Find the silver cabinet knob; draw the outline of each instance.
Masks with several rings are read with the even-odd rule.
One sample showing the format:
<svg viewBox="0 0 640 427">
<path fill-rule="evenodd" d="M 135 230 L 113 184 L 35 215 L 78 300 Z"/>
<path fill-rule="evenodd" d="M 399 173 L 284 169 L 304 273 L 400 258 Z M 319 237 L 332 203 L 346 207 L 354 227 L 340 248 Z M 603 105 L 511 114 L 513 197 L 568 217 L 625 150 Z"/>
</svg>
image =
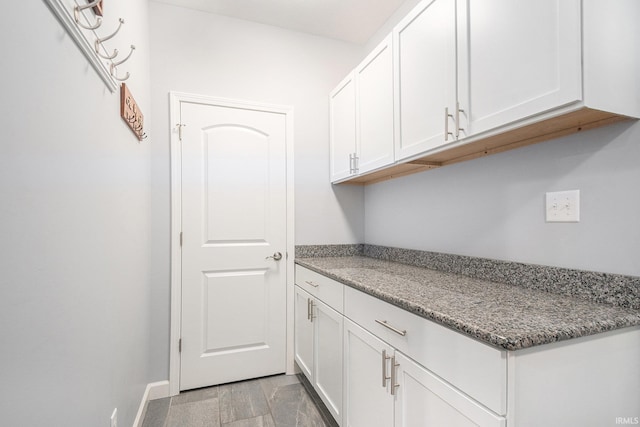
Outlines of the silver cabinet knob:
<svg viewBox="0 0 640 427">
<path fill-rule="evenodd" d="M 282 254 L 279 252 L 275 252 L 272 256 L 268 256 L 264 259 L 272 259 L 276 261 L 278 261 L 282 259 Z"/>
</svg>

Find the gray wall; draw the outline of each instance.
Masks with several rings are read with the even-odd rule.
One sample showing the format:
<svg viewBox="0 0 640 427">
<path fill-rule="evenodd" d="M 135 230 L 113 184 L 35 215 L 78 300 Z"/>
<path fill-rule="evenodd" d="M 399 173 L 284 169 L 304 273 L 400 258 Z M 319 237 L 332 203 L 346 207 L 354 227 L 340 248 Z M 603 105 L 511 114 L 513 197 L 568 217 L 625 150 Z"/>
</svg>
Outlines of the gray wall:
<svg viewBox="0 0 640 427">
<path fill-rule="evenodd" d="M 365 189 L 365 239 L 366 243 L 498 259 L 640 276 L 640 166 L 640 122 L 631 122 L 589 131 L 564 138 L 369 186 Z M 581 193 L 581 221 L 577 223 L 546 223 L 544 217 L 544 192 L 579 189 Z"/>
<path fill-rule="evenodd" d="M 152 199 L 153 213 L 153 242 L 154 287 L 152 302 L 154 306 L 152 340 L 154 347 L 153 371 L 159 380 L 168 377 L 169 296 L 170 179 L 169 168 L 169 130 L 175 124 L 169 122 L 169 90 L 294 107 L 295 193 L 295 244 L 359 243 L 364 240 L 363 210 L 364 192 L 361 187 L 333 187 L 329 184 L 328 121 L 328 95 L 333 88 L 352 68 L 362 54 L 362 47 L 346 43 L 274 27 L 173 6 L 151 1 L 150 14 L 152 53 L 152 103 L 154 135 L 152 177 L 155 187 Z"/>
<path fill-rule="evenodd" d="M 110 93 L 43 1 L 7 1 L 0 16 L 0 50 L 2 54 L 0 121 L 3 136 L 0 154 L 0 338 L 0 423 L 4 426 L 107 426 L 114 407 L 118 408 L 119 426 L 131 426 L 148 381 L 150 313 L 150 141 L 140 145 L 119 116 L 119 93 Z M 125 69 L 132 73 L 130 87 L 146 115 L 149 111 L 147 21 L 145 0 L 107 4 L 113 23 L 101 33 L 110 33 L 119 14 L 128 20 L 120 39 L 126 46 L 134 42 L 139 48 Z"/>
</svg>

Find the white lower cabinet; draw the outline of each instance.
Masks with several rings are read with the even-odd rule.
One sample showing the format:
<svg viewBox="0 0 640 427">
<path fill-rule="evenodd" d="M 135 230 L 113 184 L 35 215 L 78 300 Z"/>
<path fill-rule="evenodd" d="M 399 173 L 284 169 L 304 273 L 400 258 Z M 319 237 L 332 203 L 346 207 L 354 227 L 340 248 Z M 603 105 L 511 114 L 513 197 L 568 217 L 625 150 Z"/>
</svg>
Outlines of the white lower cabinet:
<svg viewBox="0 0 640 427">
<path fill-rule="evenodd" d="M 393 427 L 393 410 L 394 398 L 390 393 L 391 387 L 390 378 L 388 374 L 389 360 L 394 350 L 385 343 L 349 320 L 345 318 L 344 337 L 344 427 Z"/>
<path fill-rule="evenodd" d="M 505 418 L 498 416 L 471 399 L 405 355 L 346 318 L 345 322 L 344 367 L 344 394 L 345 400 L 344 425 L 350 427 L 458 427 L 477 426 L 500 427 L 506 426 Z"/>
<path fill-rule="evenodd" d="M 312 297 L 306 292 L 297 286 L 294 286 L 295 294 L 294 298 L 295 304 L 295 320 L 294 349 L 295 359 L 299 367 L 307 378 L 312 379 L 313 365 L 313 324 L 310 320 L 310 302 Z"/>
<path fill-rule="evenodd" d="M 635 421 L 640 409 L 640 326 L 636 326 L 515 351 L 500 350 L 335 281 L 308 269 L 296 265 L 295 308 L 295 359 L 338 423 L 345 427 L 528 427 L 577 425 L 587 427 L 610 425 L 626 419 Z"/>
<path fill-rule="evenodd" d="M 299 287 L 295 285 L 295 360 L 337 422 L 341 425 L 342 413 L 342 403 L 343 381 L 342 374 L 343 354 L 342 349 L 343 327 L 343 315 L 333 309 Z"/>
<path fill-rule="evenodd" d="M 454 427 L 464 427 L 481 426 L 502 427 L 506 426 L 505 418 L 497 416 L 451 386 L 420 365 L 399 352 L 395 350 L 394 357 L 397 381 L 395 411 L 395 427 L 437 427 L 441 426 Z"/>
<path fill-rule="evenodd" d="M 342 374 L 343 366 L 342 338 L 343 334 L 343 316 L 319 300 L 314 300 L 312 304 L 312 321 L 314 325 L 314 367 L 313 372 L 314 386 L 320 397 L 339 424 L 341 424 L 343 401 L 343 378 Z"/>
<path fill-rule="evenodd" d="M 342 300 L 342 285 L 306 269 L 296 266 L 295 303 L 295 340 L 294 345 L 295 359 L 300 369 L 307 378 L 337 422 L 342 425 L 343 389 L 343 329 Z M 331 303 L 336 309 L 321 300 L 320 297 L 326 298 L 326 302 Z"/>
</svg>

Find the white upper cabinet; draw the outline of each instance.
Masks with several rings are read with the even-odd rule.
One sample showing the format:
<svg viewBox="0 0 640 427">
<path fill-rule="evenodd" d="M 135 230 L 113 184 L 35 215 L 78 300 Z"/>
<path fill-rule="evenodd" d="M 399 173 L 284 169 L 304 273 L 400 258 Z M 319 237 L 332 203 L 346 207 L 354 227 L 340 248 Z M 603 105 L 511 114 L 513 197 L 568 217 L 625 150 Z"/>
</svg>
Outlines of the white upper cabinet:
<svg viewBox="0 0 640 427">
<path fill-rule="evenodd" d="M 458 95 L 460 124 L 459 138 L 476 134 L 578 101 L 582 101 L 580 0 L 539 0 L 535 1 L 511 0 L 458 0 Z"/>
<path fill-rule="evenodd" d="M 396 159 L 403 159 L 441 145 L 447 140 L 453 140 L 454 122 L 448 114 L 453 115 L 456 102 L 456 4 L 454 0 L 431 0 L 422 2 L 393 29 L 395 44 L 396 99 Z"/>
<path fill-rule="evenodd" d="M 365 173 L 393 163 L 394 159 L 393 72 L 392 38 L 390 34 L 355 70 L 356 85 L 357 91 L 356 97 L 357 103 L 357 136 L 358 144 L 357 163 L 358 173 Z"/>
<path fill-rule="evenodd" d="M 640 50 L 638 46 L 638 23 L 640 19 L 640 0 L 620 0 L 608 2 L 600 0 L 423 0 L 392 30 L 393 47 L 389 49 L 389 37 L 332 94 L 332 104 L 340 103 L 333 97 L 351 96 L 350 110 L 338 119 L 339 104 L 332 109 L 332 123 L 342 122 L 344 127 L 332 132 L 332 182 L 371 183 L 472 159 L 634 118 L 640 118 Z M 393 68 L 389 69 L 389 55 L 393 56 Z M 390 138 L 395 148 L 389 150 Z"/>
<path fill-rule="evenodd" d="M 543 0 L 534 2 L 521 0 L 424 0 L 394 30 L 396 42 L 396 72 L 398 76 L 396 95 L 397 124 L 396 147 L 397 159 L 404 159 L 456 141 L 581 99 L 580 0 Z"/>
<path fill-rule="evenodd" d="M 394 91 L 392 40 L 391 34 L 377 46 L 347 78 L 340 83 L 330 96 L 331 133 L 330 137 L 331 157 L 331 182 L 337 182 L 393 164 L 394 160 Z"/>
<path fill-rule="evenodd" d="M 355 98 L 356 94 L 355 81 L 351 72 L 337 87 L 330 95 L 330 174 L 332 182 L 341 180 L 355 174 L 356 138 L 356 109 Z"/>
</svg>

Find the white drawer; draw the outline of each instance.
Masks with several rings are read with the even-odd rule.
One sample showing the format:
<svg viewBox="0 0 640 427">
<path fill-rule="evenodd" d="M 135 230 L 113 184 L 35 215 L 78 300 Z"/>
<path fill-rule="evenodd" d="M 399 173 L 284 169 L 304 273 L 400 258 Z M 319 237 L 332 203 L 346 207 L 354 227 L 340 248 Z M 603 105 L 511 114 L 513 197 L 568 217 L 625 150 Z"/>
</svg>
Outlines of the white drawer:
<svg viewBox="0 0 640 427">
<path fill-rule="evenodd" d="M 426 368 L 501 416 L 506 414 L 506 393 L 507 353 L 442 326 L 352 288 L 345 286 L 344 315 L 371 332 Z M 385 326 L 378 322 L 386 322 Z"/>
<path fill-rule="evenodd" d="M 338 282 L 320 274 L 299 265 L 295 265 L 295 284 L 302 288 L 337 311 L 343 313 L 343 291 L 344 285 Z"/>
</svg>

